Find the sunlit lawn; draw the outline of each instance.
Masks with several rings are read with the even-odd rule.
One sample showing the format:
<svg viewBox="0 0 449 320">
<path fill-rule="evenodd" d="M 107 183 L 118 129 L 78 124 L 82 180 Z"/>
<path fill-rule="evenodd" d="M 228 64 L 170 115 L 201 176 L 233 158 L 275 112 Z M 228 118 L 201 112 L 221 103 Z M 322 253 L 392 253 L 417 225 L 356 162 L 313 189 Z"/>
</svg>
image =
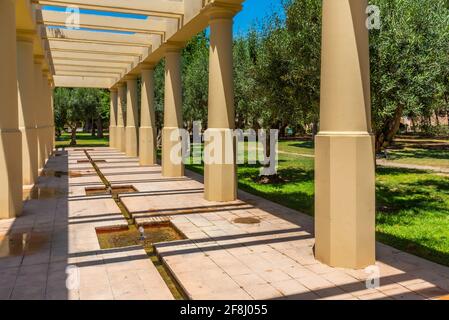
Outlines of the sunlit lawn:
<svg viewBox="0 0 449 320">
<path fill-rule="evenodd" d="M 280 141 L 278 145 L 278 147 L 279 151 L 284 152 L 295 153 L 309 155 L 313 155 L 314 153 L 314 149 L 313 142 L 311 141 L 299 141 L 295 140 L 291 141 L 287 141 Z"/>
<path fill-rule="evenodd" d="M 388 150 L 388 160 L 398 163 L 410 164 L 415 165 L 434 166 L 446 168 L 449 168 L 449 140 L 445 139 L 434 139 L 422 138 L 410 136 L 411 137 L 403 136 L 395 140 L 394 144 L 391 149 Z"/>
<path fill-rule="evenodd" d="M 392 168 L 377 168 L 377 184 L 376 188 L 377 208 L 376 223 L 377 239 L 382 242 L 439 263 L 449 265 L 449 177 L 423 171 Z M 314 213 L 314 158 L 282 153 L 279 156 L 279 175 L 287 181 L 281 184 L 273 185 L 265 185 L 254 182 L 259 172 L 259 165 L 238 165 L 238 182 L 241 189 L 310 215 Z M 300 147 L 303 154 L 304 145 L 300 142 L 280 142 L 280 149 L 292 151 Z M 187 165 L 188 168 L 199 173 L 203 172 L 202 165 Z"/>
<path fill-rule="evenodd" d="M 109 141 L 108 134 L 106 133 L 104 134 L 104 138 L 100 139 L 101 138 L 94 137 L 89 133 L 77 133 L 77 143 L 76 147 L 98 147 L 107 146 L 109 145 Z M 70 141 L 70 133 L 63 133 L 59 140 L 56 140 L 56 147 L 69 147 Z"/>
<path fill-rule="evenodd" d="M 432 150 L 420 148 L 421 149 L 408 148 L 400 150 L 390 150 L 388 153 L 388 160 L 398 163 L 410 164 L 414 165 L 433 166 L 445 168 L 449 168 L 449 148 L 445 150 Z"/>
</svg>

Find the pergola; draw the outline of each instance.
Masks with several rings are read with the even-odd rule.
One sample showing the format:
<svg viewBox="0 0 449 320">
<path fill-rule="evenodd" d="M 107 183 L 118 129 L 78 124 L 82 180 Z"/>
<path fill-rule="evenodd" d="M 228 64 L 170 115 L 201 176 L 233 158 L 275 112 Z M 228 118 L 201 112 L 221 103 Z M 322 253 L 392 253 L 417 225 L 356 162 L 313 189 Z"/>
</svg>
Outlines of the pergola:
<svg viewBox="0 0 449 320">
<path fill-rule="evenodd" d="M 21 214 L 23 186 L 33 185 L 54 149 L 54 128 L 52 112 L 52 88 L 57 87 L 85 87 L 108 88 L 111 94 L 110 145 L 132 157 L 139 157 L 141 165 L 152 165 L 156 163 L 156 141 L 154 103 L 154 67 L 161 59 L 165 59 L 165 90 L 164 123 L 162 133 L 162 175 L 169 177 L 184 176 L 183 164 L 170 162 L 170 149 L 178 142 L 170 140 L 170 135 L 183 127 L 182 111 L 181 50 L 192 37 L 209 26 L 210 33 L 208 130 L 225 137 L 234 127 L 233 59 L 232 48 L 233 18 L 242 8 L 242 0 L 0 0 L 0 136 L 0 218 L 11 218 Z M 375 260 L 374 200 L 374 158 L 373 137 L 371 133 L 368 33 L 365 25 L 367 0 L 323 0 L 322 66 L 320 132 L 316 138 L 315 253 L 318 259 L 332 266 L 358 268 L 373 264 Z M 205 164 L 204 197 L 212 201 L 231 201 L 237 198 L 236 164 Z M 64 11 L 66 7 L 80 8 L 79 29 L 65 28 L 72 17 Z M 137 105 L 137 77 L 141 78 L 141 106 Z M 117 16 L 92 15 L 85 9 L 113 13 Z M 61 11 L 40 10 L 43 5 L 61 7 Z M 114 32 L 92 32 L 100 30 Z M 139 108 L 142 116 L 138 120 Z"/>
</svg>

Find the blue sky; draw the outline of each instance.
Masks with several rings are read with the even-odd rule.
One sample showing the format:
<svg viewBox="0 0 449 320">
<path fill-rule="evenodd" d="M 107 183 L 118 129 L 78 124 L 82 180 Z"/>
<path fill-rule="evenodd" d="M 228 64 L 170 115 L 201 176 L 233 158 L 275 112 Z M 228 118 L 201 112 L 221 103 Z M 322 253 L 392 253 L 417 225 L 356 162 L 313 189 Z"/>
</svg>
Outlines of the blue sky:
<svg viewBox="0 0 449 320">
<path fill-rule="evenodd" d="M 262 22 L 264 18 L 272 12 L 281 10 L 281 0 L 246 0 L 244 3 L 244 9 L 235 17 L 234 24 L 234 33 L 238 35 L 246 33 L 252 25 Z M 142 15 L 118 13 L 90 10 L 80 10 L 81 13 L 97 15 L 128 18 L 145 19 L 148 17 Z M 63 7 L 44 6 L 43 9 L 47 10 L 65 12 L 67 8 Z M 131 34 L 126 32 L 116 32 L 120 33 Z"/>
<path fill-rule="evenodd" d="M 258 21 L 262 22 L 263 18 L 270 14 L 271 12 L 275 11 L 279 12 L 281 9 L 281 0 L 246 0 L 243 5 L 244 9 L 235 17 L 234 26 L 234 33 L 237 34 L 246 33 L 253 23 Z"/>
</svg>

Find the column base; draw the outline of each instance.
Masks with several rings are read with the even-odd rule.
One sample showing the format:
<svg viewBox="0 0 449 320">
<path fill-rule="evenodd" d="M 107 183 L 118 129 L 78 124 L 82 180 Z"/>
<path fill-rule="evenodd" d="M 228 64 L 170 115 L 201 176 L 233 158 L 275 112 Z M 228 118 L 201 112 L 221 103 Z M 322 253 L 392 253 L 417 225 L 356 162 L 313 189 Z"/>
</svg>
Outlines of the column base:
<svg viewBox="0 0 449 320">
<path fill-rule="evenodd" d="M 53 153 L 54 149 L 53 148 L 53 143 L 52 141 L 54 136 L 53 134 L 53 130 L 52 126 L 50 126 L 46 128 L 46 134 L 47 140 L 46 144 L 47 154 L 47 159 L 49 159 Z"/>
<path fill-rule="evenodd" d="M 155 129 L 151 127 L 140 127 L 139 132 L 139 155 L 140 165 L 153 165 L 157 163 L 156 144 L 156 138 Z"/>
<path fill-rule="evenodd" d="M 204 164 L 204 196 L 205 200 L 222 202 L 233 201 L 237 198 L 237 177 L 235 159 L 235 148 L 233 130 L 226 128 L 208 128 L 205 134 L 204 155 L 205 166 Z"/>
<path fill-rule="evenodd" d="M 34 129 L 36 130 L 38 146 L 38 165 L 39 169 L 43 169 L 45 167 L 46 159 L 46 149 L 47 149 L 46 145 L 45 128 L 42 127 Z"/>
<path fill-rule="evenodd" d="M 116 144 L 115 133 L 116 127 L 110 126 L 109 129 L 109 147 L 112 148 L 116 148 Z"/>
<path fill-rule="evenodd" d="M 13 218 L 20 215 L 22 210 L 22 160 L 22 152 L 21 147 L 22 141 L 21 132 L 18 130 L 0 131 L 0 181 L 2 182 L 0 185 L 0 219 L 4 219 Z"/>
<path fill-rule="evenodd" d="M 20 129 L 22 140 L 22 163 L 23 185 L 33 185 L 38 177 L 38 149 L 36 129 L 34 128 L 22 128 Z"/>
<path fill-rule="evenodd" d="M 138 155 L 138 137 L 137 128 L 133 126 L 127 126 L 125 130 L 126 136 L 126 155 L 132 157 L 137 157 Z"/>
<path fill-rule="evenodd" d="M 316 259 L 328 265 L 335 267 L 358 269 L 366 267 L 375 263 L 375 172 L 374 137 L 369 134 L 323 134 L 316 135 L 315 160 L 315 251 Z"/>
<path fill-rule="evenodd" d="M 174 155 L 176 154 L 176 146 L 180 141 L 171 141 L 170 138 L 172 133 L 180 129 L 176 127 L 164 127 L 162 130 L 162 176 L 169 177 L 180 177 L 184 176 L 184 164 L 180 160 L 178 156 L 174 156 L 171 160 L 172 149 Z"/>
<path fill-rule="evenodd" d="M 209 201 L 225 202 L 229 201 L 233 201 L 237 199 L 236 167 L 235 165 L 231 164 L 222 164 L 224 165 L 216 164 L 211 164 L 207 165 L 204 165 L 204 198 Z"/>
<path fill-rule="evenodd" d="M 116 144 L 115 148 L 122 152 L 126 152 L 126 142 L 125 131 L 125 127 L 121 126 L 120 126 L 116 127 L 115 137 L 116 139 Z"/>
</svg>

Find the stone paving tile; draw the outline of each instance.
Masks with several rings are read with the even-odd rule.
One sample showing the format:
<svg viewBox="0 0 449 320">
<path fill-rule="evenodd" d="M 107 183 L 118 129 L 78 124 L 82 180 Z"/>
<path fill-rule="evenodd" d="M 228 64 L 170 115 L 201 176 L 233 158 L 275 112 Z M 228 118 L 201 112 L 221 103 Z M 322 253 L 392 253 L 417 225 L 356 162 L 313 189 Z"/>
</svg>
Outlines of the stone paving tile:
<svg viewBox="0 0 449 320">
<path fill-rule="evenodd" d="M 273 299 L 278 298 L 283 296 L 281 292 L 271 285 L 269 284 L 255 284 L 257 285 L 244 286 L 243 289 L 254 299 L 258 300 Z"/>
</svg>

